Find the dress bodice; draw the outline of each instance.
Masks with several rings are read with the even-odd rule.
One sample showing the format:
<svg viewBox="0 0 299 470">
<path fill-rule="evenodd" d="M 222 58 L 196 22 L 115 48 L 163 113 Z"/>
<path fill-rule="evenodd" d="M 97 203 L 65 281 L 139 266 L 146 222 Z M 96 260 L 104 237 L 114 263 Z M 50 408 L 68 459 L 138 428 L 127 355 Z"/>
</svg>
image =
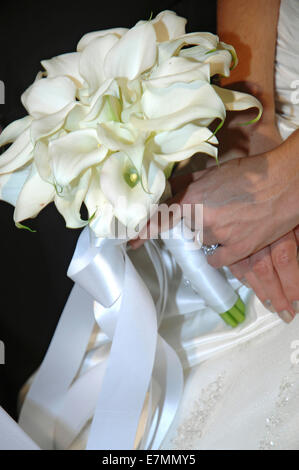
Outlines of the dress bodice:
<svg viewBox="0 0 299 470">
<path fill-rule="evenodd" d="M 278 126 L 283 138 L 288 137 L 295 129 L 299 127 L 299 0 L 281 0 L 277 36 L 275 70 L 275 95 L 277 118 Z"/>
</svg>

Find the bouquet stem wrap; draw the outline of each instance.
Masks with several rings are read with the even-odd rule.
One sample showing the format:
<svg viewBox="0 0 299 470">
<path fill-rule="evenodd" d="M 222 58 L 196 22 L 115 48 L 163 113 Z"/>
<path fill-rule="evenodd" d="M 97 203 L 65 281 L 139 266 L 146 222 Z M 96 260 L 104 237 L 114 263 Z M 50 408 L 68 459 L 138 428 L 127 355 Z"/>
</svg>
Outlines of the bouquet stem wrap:
<svg viewBox="0 0 299 470">
<path fill-rule="evenodd" d="M 210 266 L 207 261 L 206 257 L 201 249 L 201 245 L 194 238 L 194 234 L 185 224 L 183 218 L 181 221 L 169 231 L 164 239 L 164 243 L 175 259 L 178 264 L 181 268 L 185 276 L 191 283 L 193 287 L 211 308 L 220 314 L 230 310 L 238 300 L 238 296 L 219 271 Z"/>
</svg>

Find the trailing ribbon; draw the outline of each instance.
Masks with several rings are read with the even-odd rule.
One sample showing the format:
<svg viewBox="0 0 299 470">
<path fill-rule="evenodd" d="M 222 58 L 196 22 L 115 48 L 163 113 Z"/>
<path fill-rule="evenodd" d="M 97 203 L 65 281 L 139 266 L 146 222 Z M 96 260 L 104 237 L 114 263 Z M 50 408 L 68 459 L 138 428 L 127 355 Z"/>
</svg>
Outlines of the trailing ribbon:
<svg viewBox="0 0 299 470">
<path fill-rule="evenodd" d="M 0 450 L 39 450 L 38 446 L 29 438 L 18 425 L 5 411 L 1 406 L 0 408 Z"/>
<path fill-rule="evenodd" d="M 20 417 L 20 425 L 42 449 L 54 449 L 64 433 L 67 437 L 62 439 L 67 447 L 94 414 L 86 449 L 133 449 L 140 416 L 149 390 L 149 405 L 152 401 L 152 377 L 158 385 L 160 395 L 153 415 L 149 406 L 146 427 L 141 446 L 158 450 L 177 412 L 183 389 L 183 376 L 181 364 L 175 353 L 157 333 L 157 313 L 151 295 L 126 254 L 124 247 L 118 240 L 102 239 L 90 239 L 87 228 L 80 235 L 68 273 L 75 283 L 44 360 L 37 372 L 23 405 Z M 94 325 L 95 320 L 112 343 L 110 353 L 102 362 L 80 378 L 76 378 Z M 162 288 L 166 278 L 159 262 L 157 252 L 152 246 L 148 251 L 153 261 Z M 165 287 L 158 302 L 159 314 L 164 310 L 166 293 Z M 90 387 L 93 383 L 95 388 L 92 403 L 85 403 L 84 397 L 90 394 Z"/>
</svg>

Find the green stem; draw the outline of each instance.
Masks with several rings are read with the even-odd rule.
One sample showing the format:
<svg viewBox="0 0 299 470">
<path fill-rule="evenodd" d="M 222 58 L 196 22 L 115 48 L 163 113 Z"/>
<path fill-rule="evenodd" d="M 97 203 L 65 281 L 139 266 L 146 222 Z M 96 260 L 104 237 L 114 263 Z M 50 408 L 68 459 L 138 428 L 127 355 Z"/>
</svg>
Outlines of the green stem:
<svg viewBox="0 0 299 470">
<path fill-rule="evenodd" d="M 245 314 L 245 306 L 242 300 L 241 300 L 239 296 L 238 299 L 235 304 L 231 308 L 231 309 L 226 312 L 222 314 L 220 314 L 221 318 L 229 325 L 233 327 L 237 326 L 244 321 L 246 317 Z"/>
<path fill-rule="evenodd" d="M 221 316 L 221 317 L 225 322 L 226 323 L 234 328 L 235 327 L 238 325 L 238 322 L 230 315 L 229 311 L 219 315 Z"/>
</svg>

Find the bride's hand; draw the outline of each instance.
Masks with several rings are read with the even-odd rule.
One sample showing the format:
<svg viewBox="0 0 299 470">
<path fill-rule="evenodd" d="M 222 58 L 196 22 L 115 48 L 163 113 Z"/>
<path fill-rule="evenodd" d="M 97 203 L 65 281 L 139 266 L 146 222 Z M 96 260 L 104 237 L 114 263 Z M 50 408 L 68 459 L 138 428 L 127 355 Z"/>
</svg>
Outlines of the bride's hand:
<svg viewBox="0 0 299 470">
<path fill-rule="evenodd" d="M 297 258 L 297 246 L 299 246 L 299 225 L 295 230 L 290 232 L 279 240 L 249 257 L 241 261 L 229 266 L 232 274 L 245 284 L 251 287 L 259 298 L 270 311 L 275 312 L 287 323 L 291 322 L 295 314 L 299 312 L 299 270 Z"/>
<path fill-rule="evenodd" d="M 208 258 L 210 264 L 217 268 L 225 265 L 229 266 L 257 252 L 279 239 L 299 224 L 299 161 L 297 157 L 297 151 L 299 143 L 299 131 L 298 130 L 285 141 L 273 150 L 258 155 L 235 159 L 205 170 L 173 178 L 172 183 L 173 198 L 169 200 L 168 204 L 175 208 L 174 219 L 181 218 L 182 209 L 184 205 L 194 206 L 203 203 L 203 242 L 208 245 L 217 243 L 221 245 L 212 256 Z M 142 244 L 142 238 L 146 238 L 147 227 L 140 232 L 140 239 L 131 244 L 136 247 Z M 155 228 L 151 226 L 151 235 L 155 236 Z M 192 220 L 186 220 L 187 224 L 195 226 Z"/>
<path fill-rule="evenodd" d="M 294 314 L 299 313 L 299 268 L 297 260 L 297 246 L 299 246 L 299 225 L 295 230 L 290 232 L 278 241 L 241 261 L 229 266 L 233 274 L 242 282 L 252 288 L 266 308 L 272 312 L 276 312 L 287 324 L 293 320 Z M 257 124 L 253 130 L 252 126 L 243 127 L 239 126 L 231 119 L 223 130 L 220 141 L 222 145 L 221 160 L 229 160 L 238 156 L 242 157 L 270 151 L 282 143 L 282 139 L 275 123 L 269 125 Z"/>
<path fill-rule="evenodd" d="M 193 174 L 193 181 L 186 187 L 175 195 L 170 204 L 176 202 L 181 206 L 185 204 L 193 205 L 203 203 L 203 242 L 208 245 L 217 243 L 221 244 L 213 256 L 209 256 L 209 263 L 214 267 L 218 268 L 224 265 L 228 266 L 258 251 L 279 239 L 299 224 L 299 161 L 297 157 L 297 152 L 299 141 L 299 130 L 284 142 L 273 150 L 259 155 L 233 160 L 207 170 Z"/>
</svg>

